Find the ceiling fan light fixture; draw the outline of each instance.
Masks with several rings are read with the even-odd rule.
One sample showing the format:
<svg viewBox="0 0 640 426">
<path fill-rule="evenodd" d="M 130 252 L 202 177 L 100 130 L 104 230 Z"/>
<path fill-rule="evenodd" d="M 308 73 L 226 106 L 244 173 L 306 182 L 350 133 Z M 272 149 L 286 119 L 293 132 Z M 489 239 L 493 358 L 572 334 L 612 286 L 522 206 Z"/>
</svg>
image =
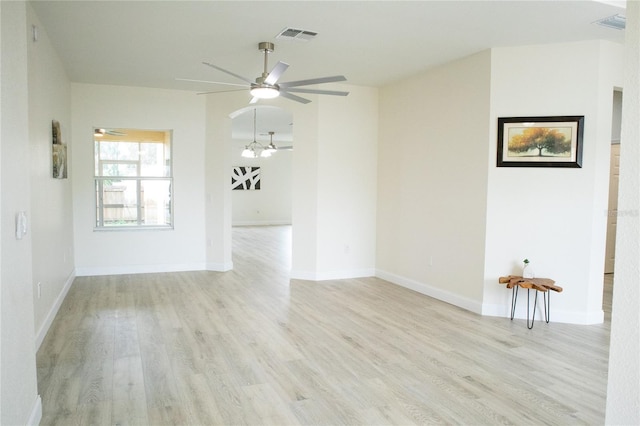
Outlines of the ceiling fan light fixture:
<svg viewBox="0 0 640 426">
<path fill-rule="evenodd" d="M 275 98 L 279 96 L 279 91 L 275 87 L 265 86 L 257 86 L 251 88 L 250 92 L 252 96 L 261 99 L 271 99 Z"/>
<path fill-rule="evenodd" d="M 246 146 L 241 155 L 242 157 L 247 158 L 256 158 L 257 154 L 256 156 L 255 150 L 252 149 L 247 146 Z"/>
<path fill-rule="evenodd" d="M 274 145 L 273 140 L 273 135 L 276 133 L 273 131 L 269 131 L 270 141 L 270 142 L 265 148 L 265 150 L 269 151 L 270 154 L 274 153 L 277 151 L 277 147 Z"/>
<path fill-rule="evenodd" d="M 260 153 L 260 157 L 265 158 L 271 157 L 272 153 L 270 150 L 266 149 L 265 149 Z"/>
<path fill-rule="evenodd" d="M 271 153 L 273 153 L 277 151 L 277 147 L 271 142 L 265 149 Z"/>
</svg>

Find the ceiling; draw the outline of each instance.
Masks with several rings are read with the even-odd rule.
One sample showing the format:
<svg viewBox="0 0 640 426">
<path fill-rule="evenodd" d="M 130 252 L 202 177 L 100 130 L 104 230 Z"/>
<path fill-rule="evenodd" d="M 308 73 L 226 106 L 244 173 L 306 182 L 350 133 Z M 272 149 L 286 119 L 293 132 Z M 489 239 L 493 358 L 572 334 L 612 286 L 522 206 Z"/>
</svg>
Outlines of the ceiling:
<svg viewBox="0 0 640 426">
<path fill-rule="evenodd" d="M 424 71 L 435 66 L 493 47 L 603 39 L 623 43 L 625 32 L 592 24 L 597 20 L 624 12 L 619 1 L 407 1 L 49 1 L 38 0 L 30 2 L 66 68 L 70 80 L 75 82 L 150 87 L 194 91 L 229 90 L 230 86 L 179 81 L 175 78 L 242 83 L 230 76 L 201 64 L 208 61 L 252 80 L 261 75 L 264 55 L 256 48 L 259 41 L 275 42 L 275 50 L 269 57 L 269 68 L 281 59 L 291 65 L 279 82 L 343 74 L 348 84 L 380 87 Z M 306 42 L 273 39 L 286 26 L 316 32 L 317 38 Z"/>
</svg>

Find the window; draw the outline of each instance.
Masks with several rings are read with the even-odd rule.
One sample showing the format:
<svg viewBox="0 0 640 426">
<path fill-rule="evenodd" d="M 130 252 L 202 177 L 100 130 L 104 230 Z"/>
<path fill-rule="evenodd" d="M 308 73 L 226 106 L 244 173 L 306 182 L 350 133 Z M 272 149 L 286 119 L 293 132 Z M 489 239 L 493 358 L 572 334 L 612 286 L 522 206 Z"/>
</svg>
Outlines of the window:
<svg viewBox="0 0 640 426">
<path fill-rule="evenodd" d="M 124 129 L 94 129 L 95 157 L 96 223 L 96 229 L 135 228 L 172 228 L 172 175 L 171 152 L 171 131 Z"/>
</svg>

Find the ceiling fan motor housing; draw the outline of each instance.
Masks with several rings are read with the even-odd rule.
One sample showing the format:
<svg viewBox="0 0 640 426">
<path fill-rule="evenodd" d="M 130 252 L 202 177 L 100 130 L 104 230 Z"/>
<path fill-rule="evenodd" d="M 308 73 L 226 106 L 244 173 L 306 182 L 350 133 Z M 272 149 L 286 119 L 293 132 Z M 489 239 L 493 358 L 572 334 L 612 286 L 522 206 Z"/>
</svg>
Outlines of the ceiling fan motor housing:
<svg viewBox="0 0 640 426">
<path fill-rule="evenodd" d="M 264 52 L 264 69 L 261 76 L 256 78 L 256 82 L 251 84 L 251 90 L 258 89 L 263 89 L 258 93 L 263 93 L 261 97 L 268 98 L 272 98 L 277 96 L 279 92 L 279 87 L 277 84 L 273 84 L 265 83 L 265 80 L 269 77 L 270 73 L 267 71 L 268 59 L 268 53 L 273 52 L 275 47 L 274 43 L 268 42 L 260 42 L 258 45 L 258 49 Z M 253 92 L 254 96 L 259 92 Z"/>
<path fill-rule="evenodd" d="M 258 45 L 258 49 L 262 51 L 269 52 L 273 52 L 275 47 L 274 43 L 268 42 L 260 42 Z"/>
<path fill-rule="evenodd" d="M 261 77 L 257 77 L 255 80 L 256 82 L 251 84 L 252 87 L 269 87 L 277 89 L 280 87 L 276 84 L 270 85 L 272 84 L 265 83 L 266 78 L 269 76 L 269 73 L 263 73 Z"/>
</svg>

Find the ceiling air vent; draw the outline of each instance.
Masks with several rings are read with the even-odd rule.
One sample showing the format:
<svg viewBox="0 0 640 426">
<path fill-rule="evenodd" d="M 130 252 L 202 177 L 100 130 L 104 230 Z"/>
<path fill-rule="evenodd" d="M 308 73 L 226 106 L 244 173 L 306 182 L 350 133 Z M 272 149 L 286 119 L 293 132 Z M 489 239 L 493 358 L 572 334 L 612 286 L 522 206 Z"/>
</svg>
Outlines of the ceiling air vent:
<svg viewBox="0 0 640 426">
<path fill-rule="evenodd" d="M 319 33 L 312 31 L 293 28 L 288 27 L 284 29 L 275 37 L 276 39 L 289 40 L 305 41 L 309 41 L 315 38 Z"/>
<path fill-rule="evenodd" d="M 617 15 L 610 16 L 594 22 L 596 24 L 607 27 L 619 30 L 624 30 L 626 25 L 626 18 L 624 15 L 616 14 Z"/>
</svg>

